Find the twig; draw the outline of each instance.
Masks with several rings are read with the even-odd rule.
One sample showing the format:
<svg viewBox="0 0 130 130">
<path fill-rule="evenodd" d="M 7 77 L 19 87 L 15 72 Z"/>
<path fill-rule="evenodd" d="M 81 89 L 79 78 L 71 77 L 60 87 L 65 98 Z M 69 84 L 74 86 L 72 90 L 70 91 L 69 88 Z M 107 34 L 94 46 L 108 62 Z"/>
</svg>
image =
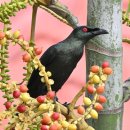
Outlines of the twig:
<svg viewBox="0 0 130 130">
<path fill-rule="evenodd" d="M 77 94 L 72 101 L 69 106 L 69 110 L 72 111 L 73 111 L 74 108 L 76 103 L 78 100 L 83 94 L 86 90 L 87 85 L 81 89 Z"/>
</svg>

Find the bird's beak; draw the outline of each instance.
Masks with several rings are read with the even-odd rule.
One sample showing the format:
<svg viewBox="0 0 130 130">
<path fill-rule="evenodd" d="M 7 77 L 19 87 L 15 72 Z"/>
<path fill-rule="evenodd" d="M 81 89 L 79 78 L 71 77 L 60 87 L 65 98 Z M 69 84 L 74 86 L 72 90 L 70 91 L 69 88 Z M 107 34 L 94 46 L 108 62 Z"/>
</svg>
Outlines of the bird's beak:
<svg viewBox="0 0 130 130">
<path fill-rule="evenodd" d="M 95 28 L 93 29 L 92 29 L 91 33 L 95 35 L 108 34 L 108 31 L 104 30 L 106 29 Z"/>
</svg>

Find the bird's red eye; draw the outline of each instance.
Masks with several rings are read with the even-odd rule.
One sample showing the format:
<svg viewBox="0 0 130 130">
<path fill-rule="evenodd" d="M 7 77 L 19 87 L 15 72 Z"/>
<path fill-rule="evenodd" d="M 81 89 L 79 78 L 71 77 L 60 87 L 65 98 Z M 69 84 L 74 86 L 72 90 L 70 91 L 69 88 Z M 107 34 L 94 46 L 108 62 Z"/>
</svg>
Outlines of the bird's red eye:
<svg viewBox="0 0 130 130">
<path fill-rule="evenodd" d="M 88 29 L 85 27 L 83 27 L 82 30 L 84 32 L 88 32 Z"/>
</svg>

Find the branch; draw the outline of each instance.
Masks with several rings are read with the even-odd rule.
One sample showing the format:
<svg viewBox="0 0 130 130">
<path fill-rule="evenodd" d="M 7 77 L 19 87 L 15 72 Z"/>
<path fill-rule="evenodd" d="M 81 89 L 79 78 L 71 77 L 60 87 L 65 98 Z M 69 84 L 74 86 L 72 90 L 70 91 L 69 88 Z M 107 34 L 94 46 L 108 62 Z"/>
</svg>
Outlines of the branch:
<svg viewBox="0 0 130 130">
<path fill-rule="evenodd" d="M 60 2 L 58 1 L 54 2 L 56 1 L 52 0 L 52 2 L 48 2 L 48 0 L 45 4 L 45 1 L 41 0 L 37 0 L 36 3 L 36 5 L 37 3 L 39 7 L 45 10 L 52 15 L 61 21 L 70 26 L 74 28 L 78 26 L 78 21 L 77 17 L 76 17 L 69 11 L 67 7 Z"/>
<path fill-rule="evenodd" d="M 130 39 L 126 38 L 125 37 L 122 41 L 127 43 L 130 44 Z"/>
</svg>

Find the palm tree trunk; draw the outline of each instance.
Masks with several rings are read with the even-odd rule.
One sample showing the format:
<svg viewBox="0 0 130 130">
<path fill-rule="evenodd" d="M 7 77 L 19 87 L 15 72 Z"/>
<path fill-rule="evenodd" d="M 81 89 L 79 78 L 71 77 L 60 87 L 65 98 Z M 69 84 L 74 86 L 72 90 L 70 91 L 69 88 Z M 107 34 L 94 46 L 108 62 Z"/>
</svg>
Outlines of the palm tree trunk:
<svg viewBox="0 0 130 130">
<path fill-rule="evenodd" d="M 110 76 L 108 82 L 107 80 L 106 89 L 105 96 L 106 96 L 108 100 L 106 104 L 104 106 L 104 111 L 100 112 L 98 120 L 93 120 L 92 123 L 93 127 L 97 130 L 122 130 L 122 119 L 123 109 L 122 98 L 123 94 L 122 85 L 122 28 L 121 30 L 122 22 L 122 15 L 121 4 L 121 0 L 88 0 L 88 14 L 87 25 L 101 28 L 105 29 L 110 33 L 106 35 L 99 36 L 90 41 L 86 46 L 86 56 L 87 74 L 91 66 L 95 64 L 100 65 L 101 65 L 103 61 L 108 61 L 110 64 L 113 70 L 113 74 Z"/>
</svg>

